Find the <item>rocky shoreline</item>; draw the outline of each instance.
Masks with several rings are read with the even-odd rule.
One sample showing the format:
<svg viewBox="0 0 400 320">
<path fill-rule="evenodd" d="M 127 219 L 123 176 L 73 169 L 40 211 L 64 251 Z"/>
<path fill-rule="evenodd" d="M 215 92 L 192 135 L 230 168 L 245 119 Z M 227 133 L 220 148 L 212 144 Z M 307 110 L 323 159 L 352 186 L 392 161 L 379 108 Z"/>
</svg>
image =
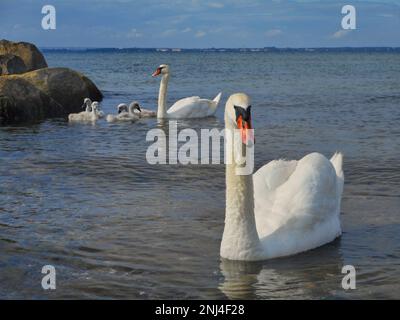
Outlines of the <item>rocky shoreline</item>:
<svg viewBox="0 0 400 320">
<path fill-rule="evenodd" d="M 49 68 L 42 54 L 33 44 L 22 42 L 17 43 L 5 40 L 0 40 L 0 124 L 4 124 L 24 122 L 34 122 L 54 117 L 66 117 L 69 113 L 80 112 L 82 104 L 84 98 L 88 97 L 93 100 L 101 101 L 103 97 L 102 93 L 91 80 L 79 72 L 66 68 Z"/>
</svg>

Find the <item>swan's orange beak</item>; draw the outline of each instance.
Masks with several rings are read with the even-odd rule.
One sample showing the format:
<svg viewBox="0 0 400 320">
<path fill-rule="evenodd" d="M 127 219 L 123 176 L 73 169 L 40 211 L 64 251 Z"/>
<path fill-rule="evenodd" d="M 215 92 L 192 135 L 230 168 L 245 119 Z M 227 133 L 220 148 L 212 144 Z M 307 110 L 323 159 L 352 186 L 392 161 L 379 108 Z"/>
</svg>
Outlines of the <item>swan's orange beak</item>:
<svg viewBox="0 0 400 320">
<path fill-rule="evenodd" d="M 246 108 L 245 108 L 238 106 L 234 106 L 236 116 L 236 120 L 237 126 L 240 131 L 241 135 L 242 143 L 248 146 L 250 142 L 254 144 L 255 140 L 254 139 L 254 130 L 252 129 L 251 118 L 251 105 Z"/>
<path fill-rule="evenodd" d="M 155 72 L 152 74 L 152 77 L 155 77 L 161 74 L 161 72 L 162 68 L 158 67 L 160 68 L 157 68 Z"/>
<path fill-rule="evenodd" d="M 248 145 L 250 141 L 251 142 L 253 143 L 255 142 L 254 138 L 254 134 L 252 128 L 251 119 L 246 120 L 248 121 L 243 120 L 243 119 L 242 115 L 239 115 L 237 119 L 237 125 L 239 130 L 240 130 L 242 142 L 243 144 Z"/>
</svg>

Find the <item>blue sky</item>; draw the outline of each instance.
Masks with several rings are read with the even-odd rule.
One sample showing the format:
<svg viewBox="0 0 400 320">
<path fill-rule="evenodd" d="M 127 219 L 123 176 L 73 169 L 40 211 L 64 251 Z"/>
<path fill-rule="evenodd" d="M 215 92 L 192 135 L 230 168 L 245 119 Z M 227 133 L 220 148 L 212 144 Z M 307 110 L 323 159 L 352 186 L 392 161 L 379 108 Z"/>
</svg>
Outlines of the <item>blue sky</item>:
<svg viewBox="0 0 400 320">
<path fill-rule="evenodd" d="M 227 47 L 231 48 L 276 46 L 281 47 L 326 47 L 349 46 L 400 46 L 400 0 L 364 0 L 360 1 L 314 0 L 130 0 L 46 0 L 0 0 L 0 37 L 17 41 L 31 41 L 42 47 L 169 47 L 192 48 Z M 341 7 L 346 4 L 354 5 L 357 10 L 357 30 L 341 31 Z M 57 30 L 46 31 L 41 28 L 41 9 L 44 4 L 55 5 L 57 12 Z"/>
</svg>

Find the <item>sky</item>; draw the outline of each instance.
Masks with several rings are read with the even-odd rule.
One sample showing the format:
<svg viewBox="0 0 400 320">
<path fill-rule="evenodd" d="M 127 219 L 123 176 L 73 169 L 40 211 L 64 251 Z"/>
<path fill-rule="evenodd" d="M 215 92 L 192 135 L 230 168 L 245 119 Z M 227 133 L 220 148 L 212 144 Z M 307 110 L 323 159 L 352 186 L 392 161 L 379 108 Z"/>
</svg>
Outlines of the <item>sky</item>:
<svg viewBox="0 0 400 320">
<path fill-rule="evenodd" d="M 107 47 L 128 48 L 133 47 L 156 48 L 243 48 L 280 47 L 338 47 L 349 46 L 354 47 L 379 46 L 400 47 L 400 0 L 350 0 L 346 1 L 328 0 L 155 0 L 9 0 L 0 0 L 0 37 L 11 40 L 32 42 L 41 47 Z M 344 16 L 341 12 L 342 6 L 352 4 L 356 9 L 356 30 L 342 30 L 341 21 Z M 56 30 L 43 30 L 41 26 L 43 15 L 41 11 L 45 4 L 53 5 L 56 9 Z"/>
</svg>

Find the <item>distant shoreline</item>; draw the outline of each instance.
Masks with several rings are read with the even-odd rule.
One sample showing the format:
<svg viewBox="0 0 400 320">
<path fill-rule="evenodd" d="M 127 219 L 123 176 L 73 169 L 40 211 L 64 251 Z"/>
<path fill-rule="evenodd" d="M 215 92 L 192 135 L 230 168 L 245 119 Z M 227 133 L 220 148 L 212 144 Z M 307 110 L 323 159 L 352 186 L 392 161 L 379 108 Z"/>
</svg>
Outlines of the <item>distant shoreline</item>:
<svg viewBox="0 0 400 320">
<path fill-rule="evenodd" d="M 336 47 L 314 48 L 278 48 L 274 47 L 256 48 L 205 48 L 201 49 L 169 48 L 78 48 L 80 47 L 72 48 L 40 47 L 40 50 L 44 52 L 122 52 L 168 52 L 172 53 L 191 52 L 274 52 L 278 53 L 287 52 L 314 52 L 318 53 L 335 52 L 349 52 L 360 53 L 364 52 L 369 53 L 381 52 L 386 53 L 400 53 L 400 47 Z"/>
</svg>

